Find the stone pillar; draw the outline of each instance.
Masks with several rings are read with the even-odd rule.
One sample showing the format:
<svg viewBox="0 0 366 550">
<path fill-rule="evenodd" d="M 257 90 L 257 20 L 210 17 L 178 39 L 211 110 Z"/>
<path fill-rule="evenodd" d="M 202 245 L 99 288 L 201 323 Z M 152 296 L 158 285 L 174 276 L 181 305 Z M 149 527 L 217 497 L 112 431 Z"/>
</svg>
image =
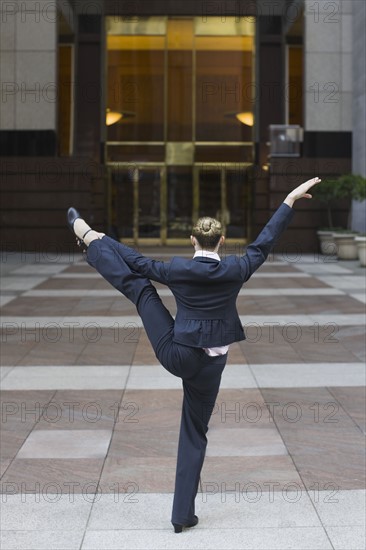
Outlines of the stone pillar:
<svg viewBox="0 0 366 550">
<path fill-rule="evenodd" d="M 352 74 L 352 2 L 345 2 L 341 0 L 316 0 L 305 0 L 305 21 L 304 44 L 305 72 L 305 130 L 309 132 L 320 131 L 343 132 L 352 130 L 352 91 L 353 87 Z"/>
<path fill-rule="evenodd" d="M 366 5 L 364 0 L 352 0 L 353 14 L 353 122 L 353 143 L 352 166 L 352 172 L 366 177 L 366 79 L 365 75 L 366 57 L 366 37 L 365 33 L 366 21 Z M 366 233 L 366 201 L 353 203 L 352 216 L 352 229 Z"/>
<path fill-rule="evenodd" d="M 42 135 L 48 140 L 53 136 L 54 146 L 56 142 L 57 82 L 57 12 L 56 1 L 51 2 L 43 0 L 11 1 L 0 0 L 0 54 L 1 102 L 0 107 L 1 131 L 7 131 L 7 139 L 14 141 L 15 148 L 19 148 L 20 132 L 27 131 L 27 139 Z"/>
</svg>

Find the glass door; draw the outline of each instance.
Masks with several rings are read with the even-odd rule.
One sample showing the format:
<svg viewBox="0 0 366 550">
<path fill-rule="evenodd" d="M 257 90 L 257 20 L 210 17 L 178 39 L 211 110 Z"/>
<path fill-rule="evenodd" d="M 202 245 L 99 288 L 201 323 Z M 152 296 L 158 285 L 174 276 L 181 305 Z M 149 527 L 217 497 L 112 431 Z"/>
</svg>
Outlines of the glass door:
<svg viewBox="0 0 366 550">
<path fill-rule="evenodd" d="M 130 239 L 135 243 L 186 244 L 193 224 L 199 216 L 206 215 L 219 218 L 227 229 L 229 238 L 244 239 L 248 236 L 249 183 L 241 179 L 240 167 L 253 163 L 254 153 L 253 139 L 254 109 L 254 19 L 237 21 L 234 17 L 226 17 L 224 23 L 220 17 L 161 17 L 145 17 L 136 21 L 106 17 L 106 39 L 107 89 L 106 93 L 107 123 L 105 156 L 111 172 L 110 211 L 111 225 L 118 239 Z"/>
<path fill-rule="evenodd" d="M 193 202 L 193 195 L 194 189 L 192 175 L 192 166 L 167 166 L 167 200 L 166 204 L 167 208 L 167 242 L 174 244 L 174 242 L 180 239 L 187 241 L 191 233 L 193 214 L 192 208 Z"/>
<path fill-rule="evenodd" d="M 152 244 L 160 244 L 161 240 L 162 212 L 162 191 L 165 178 L 165 166 L 148 166 L 133 164 L 126 166 L 114 167 L 111 171 L 111 231 L 115 239 L 126 242 L 143 244 L 146 240 Z"/>
<path fill-rule="evenodd" d="M 251 182 L 248 176 L 250 172 L 250 165 L 234 165 L 230 164 L 214 165 L 207 164 L 194 166 L 194 219 L 204 216 L 209 216 L 218 219 L 221 223 L 227 239 L 247 240 L 250 230 L 251 188 Z"/>
</svg>

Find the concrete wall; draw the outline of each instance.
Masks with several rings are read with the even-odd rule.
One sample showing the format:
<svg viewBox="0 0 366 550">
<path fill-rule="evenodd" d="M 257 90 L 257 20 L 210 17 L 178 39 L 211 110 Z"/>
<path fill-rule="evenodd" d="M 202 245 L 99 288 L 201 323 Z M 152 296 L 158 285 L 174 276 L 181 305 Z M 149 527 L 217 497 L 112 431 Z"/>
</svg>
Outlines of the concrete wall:
<svg viewBox="0 0 366 550">
<path fill-rule="evenodd" d="M 304 58 L 305 62 L 304 72 L 305 76 L 304 86 L 305 90 L 304 108 L 305 114 L 305 131 L 352 131 L 352 6 L 353 2 L 338 0 L 316 0 L 305 0 Z"/>
<path fill-rule="evenodd" d="M 353 144 L 352 167 L 353 173 L 362 175 L 366 178 L 366 78 L 365 74 L 366 60 L 366 37 L 365 33 L 366 23 L 366 3 L 362 0 L 353 0 L 353 64 Z M 352 228 L 357 231 L 366 232 L 366 201 L 362 203 L 353 202 L 352 221 Z"/>
<path fill-rule="evenodd" d="M 56 118 L 57 52 L 57 16 L 56 3 L 43 0 L 20 2 L 8 2 L 0 0 L 0 69 L 1 91 L 0 113 L 1 125 L 1 130 L 55 130 L 57 122 Z"/>
</svg>

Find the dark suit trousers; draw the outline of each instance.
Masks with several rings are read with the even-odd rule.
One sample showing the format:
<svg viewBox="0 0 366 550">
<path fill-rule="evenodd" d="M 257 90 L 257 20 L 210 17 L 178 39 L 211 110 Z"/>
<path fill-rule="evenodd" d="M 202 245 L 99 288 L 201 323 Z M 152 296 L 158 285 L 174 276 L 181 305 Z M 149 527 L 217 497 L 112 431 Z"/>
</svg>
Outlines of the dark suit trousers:
<svg viewBox="0 0 366 550">
<path fill-rule="evenodd" d="M 226 363 L 227 355 L 212 357 L 208 356 L 202 349 L 189 347 L 173 342 L 174 319 L 165 307 L 150 280 L 130 269 L 118 252 L 118 242 L 106 236 L 91 243 L 87 252 L 87 261 L 111 284 L 135 304 L 155 353 L 160 363 L 172 374 L 182 379 L 183 391 L 183 401 L 178 450 L 173 508 L 171 519 L 173 523 L 188 524 L 193 518 L 195 511 L 195 499 L 198 489 L 199 480 L 206 450 L 208 425 L 220 386 L 221 375 Z"/>
</svg>

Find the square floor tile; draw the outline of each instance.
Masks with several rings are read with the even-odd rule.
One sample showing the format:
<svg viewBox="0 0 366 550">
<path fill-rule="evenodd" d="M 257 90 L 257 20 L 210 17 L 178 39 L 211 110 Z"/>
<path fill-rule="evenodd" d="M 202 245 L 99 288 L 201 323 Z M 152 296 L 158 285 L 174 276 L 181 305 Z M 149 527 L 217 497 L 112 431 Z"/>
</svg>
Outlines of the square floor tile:
<svg viewBox="0 0 366 550">
<path fill-rule="evenodd" d="M 331 286 L 341 289 L 349 289 L 356 292 L 365 287 L 365 276 L 345 275 L 341 276 L 343 277 L 331 276 L 319 276 L 318 278 L 322 281 Z"/>
<path fill-rule="evenodd" d="M 326 530 L 328 535 L 335 550 L 364 550 L 366 547 L 366 532 L 364 526 L 342 526 L 340 527 L 327 527 Z"/>
<path fill-rule="evenodd" d="M 8 460 L 12 460 L 16 455 L 26 439 L 29 433 L 32 428 L 27 428 L 21 432 L 13 430 L 2 430 L 0 433 L 0 453 L 1 459 Z"/>
<path fill-rule="evenodd" d="M 265 402 L 260 391 L 255 388 L 244 389 L 239 387 L 227 389 L 221 387 L 219 391 L 210 421 L 210 430 L 218 428 L 225 429 L 231 428 L 236 429 L 261 428 L 274 428 L 273 420 L 270 414 L 268 406 Z"/>
<path fill-rule="evenodd" d="M 276 388 L 277 387 L 312 387 L 335 386 L 361 386 L 365 384 L 365 373 L 364 366 L 361 362 L 335 363 L 308 363 L 286 364 L 263 364 L 252 365 L 252 369 L 260 387 Z"/>
<path fill-rule="evenodd" d="M 246 429 L 224 428 L 225 429 L 216 428 L 210 430 L 208 438 L 207 456 L 215 457 L 224 456 L 261 456 L 286 455 L 287 451 L 278 432 L 275 428 L 257 428 L 251 427 Z"/>
<path fill-rule="evenodd" d="M 102 473 L 100 482 L 104 492 L 112 491 L 116 493 L 130 493 L 133 491 L 140 493 L 155 493 L 160 492 L 165 493 L 174 492 L 174 485 L 176 466 L 176 457 L 143 457 L 107 457 Z"/>
<path fill-rule="evenodd" d="M 2 381 L 11 370 L 14 367 L 10 366 L 1 366 L 0 369 L 0 378 Z"/>
<path fill-rule="evenodd" d="M 107 452 L 112 432 L 111 430 L 57 430 L 53 431 L 49 430 L 34 430 L 29 436 L 18 453 L 17 458 L 96 458 L 105 457 Z"/>
<path fill-rule="evenodd" d="M 163 430 L 150 428 L 147 429 L 140 424 L 135 424 L 135 430 L 127 430 L 121 429 L 114 432 L 108 455 L 108 457 L 124 458 L 129 457 L 176 457 L 177 453 L 179 431 L 178 426 L 172 430 Z"/>
<path fill-rule="evenodd" d="M 364 304 L 366 303 L 366 297 L 365 293 L 352 293 L 351 296 L 353 298 L 356 300 L 357 300 Z"/>
<path fill-rule="evenodd" d="M 366 390 L 364 386 L 360 387 L 334 387 L 328 388 L 331 394 L 346 412 L 366 435 L 365 402 L 366 400 Z"/>
<path fill-rule="evenodd" d="M 0 461 L 0 476 L 4 476 L 3 475 L 9 466 L 12 460 L 11 458 L 1 458 Z"/>
<path fill-rule="evenodd" d="M 173 498 L 172 493 L 143 493 L 137 492 L 133 495 L 131 490 L 131 494 L 127 493 L 104 494 L 94 503 L 88 525 L 88 530 L 102 530 L 106 529 L 119 530 L 117 529 L 126 530 L 159 529 L 169 528 Z"/>
<path fill-rule="evenodd" d="M 52 275 L 60 272 L 66 269 L 68 266 L 61 264 L 54 264 L 48 263 L 50 264 L 35 264 L 27 265 L 20 267 L 16 269 L 11 273 L 14 275 L 32 275 L 36 276 L 43 275 Z"/>
<path fill-rule="evenodd" d="M 96 459 L 85 458 L 81 459 L 57 459 L 53 458 L 47 459 L 34 458 L 28 459 L 14 459 L 8 467 L 4 475 L 1 480 L 2 484 L 2 493 L 12 494 L 24 492 L 31 493 L 40 493 L 44 494 L 51 492 L 70 495 L 87 492 L 88 494 L 96 490 L 99 480 L 104 461 L 104 457 Z"/>
<path fill-rule="evenodd" d="M 149 389 L 153 390 L 166 389 L 177 389 L 182 388 L 182 380 L 178 377 L 174 376 L 161 366 L 157 365 L 149 366 L 142 365 L 140 366 L 132 366 L 131 368 L 129 377 L 126 384 L 126 389 L 130 390 L 135 389 Z"/>
<path fill-rule="evenodd" d="M 93 390 L 124 389 L 129 370 L 128 366 L 105 365 L 101 366 L 50 366 L 50 357 L 48 357 L 49 361 L 47 365 L 41 366 L 17 366 L 9 372 L 2 382 L 2 389 L 11 390 L 33 390 L 56 389 L 85 390 Z"/>
<path fill-rule="evenodd" d="M 3 550 L 79 550 L 83 539 L 84 534 L 82 530 L 76 531 L 66 530 L 68 532 L 51 530 L 41 531 L 29 531 L 13 530 L 11 531 L 5 530 L 1 533 L 0 544 L 0 548 Z"/>
<path fill-rule="evenodd" d="M 242 364 L 227 364 L 223 372 L 220 387 L 223 388 L 256 388 L 257 384 L 250 369 L 248 365 Z"/>
<path fill-rule="evenodd" d="M 366 490 L 359 490 L 337 491 L 331 488 L 327 491 L 318 491 L 310 490 L 309 494 L 312 500 L 320 518 L 324 526 L 340 527 L 341 526 L 361 526 L 365 529 L 366 517 Z"/>
<path fill-rule="evenodd" d="M 277 456 L 261 456 L 223 457 L 218 458 L 207 456 L 204 462 L 201 476 L 202 488 L 202 493 L 212 491 L 209 487 L 212 483 L 219 488 L 227 488 L 228 492 L 239 485 L 240 491 L 244 490 L 254 492 L 258 491 L 259 495 L 270 492 L 271 493 L 284 490 L 297 490 L 304 493 L 305 488 L 292 460 L 289 455 L 279 455 Z"/>
<path fill-rule="evenodd" d="M 56 530 L 63 533 L 64 538 L 69 531 L 85 530 L 93 500 L 91 495 L 71 494 L 63 495 L 57 494 L 45 493 L 6 495 L 2 496 L 1 513 L 1 530 L 17 531 L 21 529 L 25 531 L 38 531 Z M 23 546 L 24 550 L 28 547 Z M 21 546 L 16 549 L 20 550 Z"/>
<path fill-rule="evenodd" d="M 2 277 L 1 287 L 3 291 L 25 291 L 37 286 L 46 280 L 47 277 L 27 276 L 17 276 L 11 275 L 13 276 L 8 276 Z"/>
<path fill-rule="evenodd" d="M 0 298 L 0 307 L 2 307 L 9 303 L 10 302 L 17 298 L 17 295 L 1 295 Z"/>
<path fill-rule="evenodd" d="M 181 389 L 176 390 L 126 390 L 123 396 L 117 421 L 115 425 L 115 432 L 120 430 L 137 433 L 146 430 L 154 430 L 158 429 L 160 432 L 160 438 L 164 437 L 166 430 L 173 430 L 178 434 L 182 407 L 183 393 Z"/>
</svg>

